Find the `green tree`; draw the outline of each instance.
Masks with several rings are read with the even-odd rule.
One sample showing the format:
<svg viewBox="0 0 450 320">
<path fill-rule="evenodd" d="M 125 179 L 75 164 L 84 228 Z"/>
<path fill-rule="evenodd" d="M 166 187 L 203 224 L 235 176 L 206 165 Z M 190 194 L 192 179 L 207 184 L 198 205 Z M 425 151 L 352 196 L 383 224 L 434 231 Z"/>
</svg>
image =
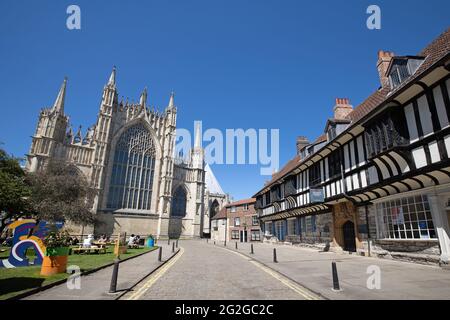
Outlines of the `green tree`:
<svg viewBox="0 0 450 320">
<path fill-rule="evenodd" d="M 77 224 L 87 225 L 95 223 L 95 216 L 92 210 L 92 191 L 87 181 L 78 171 L 73 165 L 58 161 L 50 161 L 45 170 L 41 170 L 33 173 L 28 174 L 27 180 L 30 186 L 31 193 L 28 200 L 30 207 L 39 219 L 45 220 L 50 222 L 63 221 L 70 221 Z"/>
<path fill-rule="evenodd" d="M 27 198 L 30 194 L 30 190 L 25 181 L 25 174 L 19 163 L 20 159 L 8 155 L 6 151 L 0 148 L 0 210 L 1 216 L 0 235 L 6 225 L 5 224 L 8 219 L 20 217 L 27 213 L 28 206 L 27 205 Z"/>
</svg>

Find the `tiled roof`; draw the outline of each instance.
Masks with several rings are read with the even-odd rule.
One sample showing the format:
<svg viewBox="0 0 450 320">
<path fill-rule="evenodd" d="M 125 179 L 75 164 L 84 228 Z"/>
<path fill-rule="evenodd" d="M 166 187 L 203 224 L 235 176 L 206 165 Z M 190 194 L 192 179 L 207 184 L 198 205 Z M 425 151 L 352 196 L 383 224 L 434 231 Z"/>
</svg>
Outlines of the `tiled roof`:
<svg viewBox="0 0 450 320">
<path fill-rule="evenodd" d="M 301 158 L 300 155 L 296 155 L 295 157 L 288 162 L 286 164 L 281 170 L 273 174 L 271 180 L 267 182 L 266 182 L 265 186 L 271 185 L 273 183 L 277 180 L 285 175 L 289 172 L 293 170 L 298 164 L 299 163 Z"/>
<path fill-rule="evenodd" d="M 226 207 L 239 206 L 239 205 L 255 203 L 256 201 L 256 199 L 254 198 L 248 198 L 250 199 L 245 199 L 234 202 L 230 204 L 226 205 Z"/>
<path fill-rule="evenodd" d="M 210 219 L 213 220 L 226 219 L 227 215 L 226 207 L 223 207 L 215 216 Z"/>
<path fill-rule="evenodd" d="M 450 52 L 450 28 L 449 28 L 444 32 L 430 44 L 417 55 L 420 56 L 425 57 L 424 61 L 413 76 L 412 76 L 400 86 L 394 90 L 397 91 L 412 81 L 438 61 Z M 354 122 L 359 120 L 370 111 L 374 109 L 384 101 L 390 91 L 389 88 L 383 88 L 375 92 L 362 103 L 353 110 L 347 117 Z"/>
<path fill-rule="evenodd" d="M 327 134 L 323 134 L 317 138 L 313 143 L 313 144 L 317 144 L 322 142 L 327 141 Z"/>
<path fill-rule="evenodd" d="M 424 61 L 413 76 L 412 76 L 400 86 L 393 91 L 388 88 L 381 88 L 372 94 L 352 111 L 347 115 L 347 119 L 351 120 L 353 124 L 361 119 L 370 112 L 382 104 L 386 99 L 389 93 L 391 95 L 415 79 L 426 70 L 428 69 L 446 55 L 450 53 L 450 27 L 417 55 L 425 57 Z M 301 163 L 299 155 L 297 155 L 292 159 L 278 172 L 272 175 L 272 179 L 265 184 L 264 188 L 271 185 L 297 167 Z M 325 141 L 320 139 L 326 138 L 326 135 L 321 135 L 314 143 Z"/>
</svg>

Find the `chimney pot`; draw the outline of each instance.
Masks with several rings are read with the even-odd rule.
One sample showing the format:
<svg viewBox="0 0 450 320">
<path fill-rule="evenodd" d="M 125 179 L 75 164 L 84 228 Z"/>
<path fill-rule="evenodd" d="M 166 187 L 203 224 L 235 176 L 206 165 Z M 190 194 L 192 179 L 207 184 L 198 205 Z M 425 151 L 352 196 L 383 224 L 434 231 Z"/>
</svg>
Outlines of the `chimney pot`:
<svg viewBox="0 0 450 320">
<path fill-rule="evenodd" d="M 353 107 L 350 104 L 350 102 L 348 98 L 336 98 L 336 104 L 334 108 L 334 119 L 342 120 L 345 119 L 350 112 L 353 111 Z"/>
</svg>

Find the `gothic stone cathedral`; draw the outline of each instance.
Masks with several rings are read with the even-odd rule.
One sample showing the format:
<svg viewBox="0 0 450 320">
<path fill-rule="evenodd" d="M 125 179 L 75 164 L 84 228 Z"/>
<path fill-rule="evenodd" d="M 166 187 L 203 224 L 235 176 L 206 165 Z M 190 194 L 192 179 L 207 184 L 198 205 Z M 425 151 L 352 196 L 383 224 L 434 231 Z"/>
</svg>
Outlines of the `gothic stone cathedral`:
<svg viewBox="0 0 450 320">
<path fill-rule="evenodd" d="M 154 234 L 159 238 L 198 237 L 210 235 L 210 217 L 217 213 L 229 200 L 217 181 L 208 165 L 204 161 L 204 152 L 201 146 L 200 132 L 196 132 L 195 144 L 187 160 L 174 157 L 177 110 L 174 104 L 174 95 L 171 94 L 168 105 L 162 113 L 147 108 L 147 92 L 145 88 L 138 104 L 118 102 L 118 91 L 116 87 L 116 72 L 114 68 L 104 89 L 96 124 L 90 127 L 85 134 L 81 134 L 81 126 L 75 134 L 69 124 L 69 118 L 64 112 L 64 108 L 67 79 L 63 82 L 53 107 L 41 109 L 36 130 L 27 159 L 26 169 L 31 172 L 43 169 L 50 159 L 62 160 L 72 164 L 77 168 L 77 172 L 88 180 L 93 191 L 93 209 L 97 214 L 98 222 L 93 230 L 97 234 L 115 234 L 119 231 L 144 235 Z M 74 233 L 93 232 L 77 226 L 70 226 Z"/>
</svg>

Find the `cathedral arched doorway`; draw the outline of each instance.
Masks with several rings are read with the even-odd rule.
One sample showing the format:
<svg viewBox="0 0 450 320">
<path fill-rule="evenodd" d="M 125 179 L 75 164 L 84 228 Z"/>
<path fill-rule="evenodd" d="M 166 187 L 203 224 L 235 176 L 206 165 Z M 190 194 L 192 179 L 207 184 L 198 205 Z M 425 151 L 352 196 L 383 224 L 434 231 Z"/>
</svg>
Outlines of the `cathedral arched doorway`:
<svg viewBox="0 0 450 320">
<path fill-rule="evenodd" d="M 109 189 L 107 201 L 107 207 L 114 210 L 121 209 L 129 209 L 130 211 L 141 210 L 150 210 L 152 194 L 155 163 L 155 148 L 151 134 L 144 125 L 141 123 L 128 128 L 122 133 L 115 146 L 114 156 L 109 184 Z"/>
<path fill-rule="evenodd" d="M 186 207 L 187 199 L 186 192 L 182 186 L 179 186 L 175 191 L 172 198 L 171 212 L 171 216 L 174 217 L 185 217 L 186 213 Z"/>
<path fill-rule="evenodd" d="M 186 215 L 187 197 L 186 191 L 183 186 L 178 186 L 175 190 L 172 197 L 171 208 L 170 214 L 171 218 L 169 221 L 169 234 L 170 238 L 180 238 L 183 231 L 183 219 Z"/>
<path fill-rule="evenodd" d="M 355 226 L 353 222 L 349 220 L 344 223 L 342 228 L 343 232 L 344 248 L 345 251 L 354 252 L 356 252 L 356 247 L 355 230 Z"/>
</svg>

